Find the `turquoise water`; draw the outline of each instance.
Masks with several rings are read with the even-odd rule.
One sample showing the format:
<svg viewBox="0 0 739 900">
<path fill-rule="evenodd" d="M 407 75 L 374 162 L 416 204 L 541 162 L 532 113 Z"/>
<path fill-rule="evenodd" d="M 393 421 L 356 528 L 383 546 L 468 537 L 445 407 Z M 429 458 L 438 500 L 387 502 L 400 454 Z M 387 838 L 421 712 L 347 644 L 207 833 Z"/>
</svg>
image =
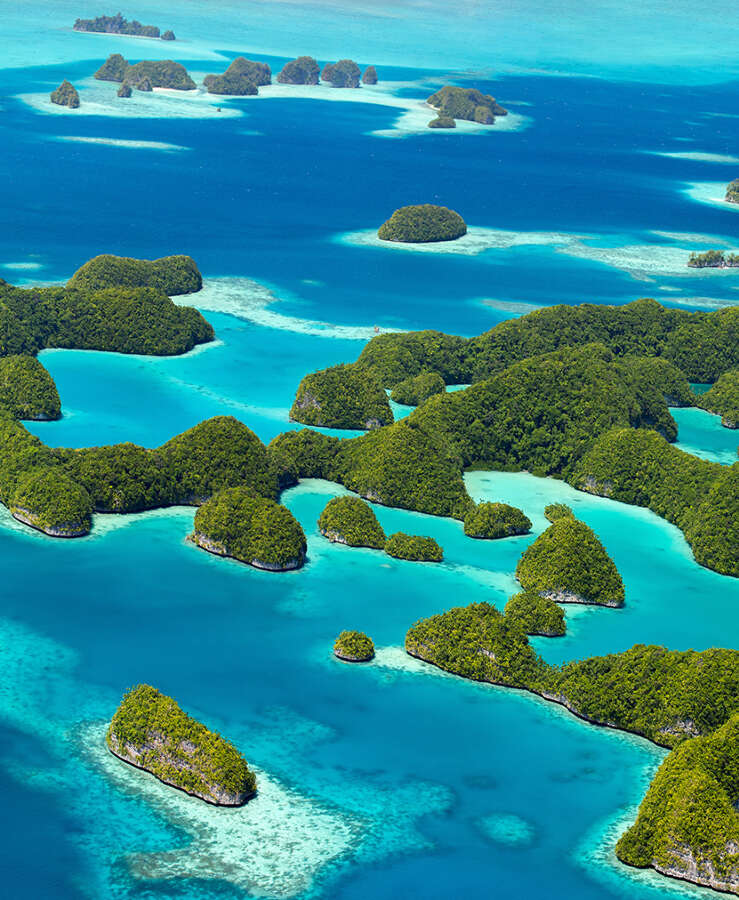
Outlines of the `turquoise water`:
<svg viewBox="0 0 739 900">
<path fill-rule="evenodd" d="M 215 326 L 217 341 L 181 358 L 150 359 L 69 350 L 41 354 L 61 393 L 64 418 L 31 429 L 53 446 L 86 446 L 129 440 L 152 447 L 210 415 L 234 414 L 267 440 L 289 427 L 288 412 L 299 378 L 309 370 L 353 359 L 377 328 L 437 328 L 473 335 L 512 315 L 557 302 L 625 302 L 646 294 L 685 308 L 710 308 L 738 301 L 732 273 L 684 273 L 687 250 L 737 241 L 735 216 L 685 193 L 687 184 L 724 182 L 737 173 L 718 157 L 735 153 L 739 120 L 731 117 L 736 85 L 715 83 L 717 68 L 735 78 L 724 3 L 704 12 L 698 38 L 688 4 L 644 3 L 636 10 L 602 0 L 583 12 L 582 5 L 464 4 L 451 18 L 445 4 L 348 5 L 279 3 L 141 4 L 122 12 L 177 31 L 176 45 L 70 33 L 66 28 L 81 11 L 71 0 L 2 6 L 4 61 L 0 82 L 6 182 L 0 220 L 0 275 L 12 281 L 59 281 L 98 251 L 147 256 L 192 252 L 206 276 L 206 290 L 192 299 Z M 518 556 L 546 525 L 542 508 L 554 499 L 569 503 L 599 534 L 624 576 L 627 603 L 622 610 L 567 608 L 567 636 L 535 642 L 552 663 L 654 642 L 677 648 L 739 645 L 739 582 L 698 567 L 680 532 L 649 512 L 578 493 L 559 481 L 520 474 L 470 473 L 466 482 L 473 497 L 514 503 L 533 519 L 533 535 L 489 543 L 466 538 L 459 523 L 396 510 L 377 509 L 383 528 L 433 535 L 445 549 L 443 564 L 415 564 L 328 544 L 317 534 L 316 519 L 337 485 L 306 481 L 283 497 L 308 533 L 308 564 L 303 571 L 277 576 L 209 556 L 187 543 L 194 510 L 178 509 L 128 517 L 97 516 L 91 537 L 66 543 L 46 539 L 0 514 L 0 554 L 4 575 L 0 615 L 0 782 L 7 825 L 0 855 L 8 897 L 216 898 L 231 897 L 433 898 L 535 895 L 572 900 L 673 897 L 702 892 L 618 865 L 611 850 L 663 753 L 642 740 L 587 726 L 552 705 L 521 693 L 466 683 L 409 660 L 401 650 L 408 625 L 454 604 L 507 601 Z M 323 99 L 223 100 L 220 118 L 205 99 L 152 97 L 122 108 L 85 80 L 108 52 L 134 57 L 174 54 L 196 72 L 218 71 L 235 54 L 350 56 L 379 65 L 381 79 L 403 82 L 380 103 L 338 102 L 330 92 Z M 124 689 L 140 681 L 151 682 L 236 742 L 259 772 L 261 795 L 241 811 L 212 810 L 118 764 L 102 750 L 102 732 Z M 522 118 L 518 130 L 451 135 L 414 134 L 397 102 L 422 98 L 451 69 L 467 70 Z M 460 208 L 474 229 L 474 253 L 406 252 L 351 242 L 399 205 L 426 199 Z M 681 448 L 727 464 L 736 459 L 736 435 L 699 410 L 675 410 Z M 380 649 L 373 664 L 354 668 L 333 660 L 330 647 L 342 628 L 365 629 Z M 46 114 L 43 96 L 65 76 L 78 83 L 90 115 Z"/>
</svg>

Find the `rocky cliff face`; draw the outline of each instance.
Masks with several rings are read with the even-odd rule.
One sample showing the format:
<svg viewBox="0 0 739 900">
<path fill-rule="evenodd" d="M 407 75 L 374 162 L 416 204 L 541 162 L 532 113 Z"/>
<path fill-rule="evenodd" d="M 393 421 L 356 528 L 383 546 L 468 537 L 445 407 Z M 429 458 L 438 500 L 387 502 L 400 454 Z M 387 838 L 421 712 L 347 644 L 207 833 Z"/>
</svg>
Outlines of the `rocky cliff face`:
<svg viewBox="0 0 739 900">
<path fill-rule="evenodd" d="M 670 864 L 666 865 L 655 860 L 652 864 L 655 869 L 665 875 L 717 890 L 726 892 L 739 893 L 739 864 L 729 865 L 724 873 L 718 873 L 710 860 L 697 857 L 689 846 L 685 844 L 677 844 L 670 854 L 671 858 Z M 726 845 L 725 852 L 725 858 L 739 857 L 739 844 L 730 840 Z"/>
</svg>

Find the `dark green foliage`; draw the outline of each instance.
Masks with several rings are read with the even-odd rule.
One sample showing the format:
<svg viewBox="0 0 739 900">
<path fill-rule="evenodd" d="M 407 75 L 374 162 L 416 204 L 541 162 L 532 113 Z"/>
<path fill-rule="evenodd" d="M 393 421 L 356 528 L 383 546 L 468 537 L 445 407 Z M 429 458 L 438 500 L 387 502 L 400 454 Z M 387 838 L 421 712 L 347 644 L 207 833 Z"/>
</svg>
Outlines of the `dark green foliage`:
<svg viewBox="0 0 739 900">
<path fill-rule="evenodd" d="M 343 88 L 355 88 L 359 87 L 360 81 L 360 70 L 358 65 L 354 61 L 347 59 L 343 59 L 333 64 L 327 64 L 321 73 L 321 80 L 325 82 L 330 82 L 332 87 Z"/>
<path fill-rule="evenodd" d="M 148 81 L 151 86 L 179 90 L 192 90 L 196 88 L 196 84 L 188 74 L 184 66 L 172 60 L 156 60 L 152 61 L 142 61 L 133 65 L 129 65 L 124 74 L 124 81 L 137 89 L 143 82 Z"/>
<path fill-rule="evenodd" d="M 739 179 L 735 179 L 727 185 L 725 201 L 739 203 Z"/>
<path fill-rule="evenodd" d="M 708 391 L 697 398 L 696 403 L 704 409 L 722 416 L 723 424 L 728 427 L 735 428 L 739 427 L 739 369 L 735 369 L 721 375 Z"/>
<path fill-rule="evenodd" d="M 517 566 L 516 576 L 525 590 L 562 602 L 590 603 L 608 606 L 622 606 L 624 601 L 624 586 L 616 566 L 595 534 L 586 524 L 576 519 L 565 516 L 556 520 L 523 554 Z"/>
<path fill-rule="evenodd" d="M 382 224 L 378 230 L 378 237 L 384 241 L 418 243 L 451 241 L 463 236 L 467 231 L 466 223 L 460 215 L 447 207 L 430 204 L 421 204 L 402 207 L 396 210 L 388 220 Z"/>
<path fill-rule="evenodd" d="M 0 499 L 6 506 L 10 506 L 20 479 L 36 471 L 54 466 L 57 462 L 54 452 L 43 444 L 40 439 L 30 433 L 6 412 L 0 412 Z"/>
<path fill-rule="evenodd" d="M 522 510 L 504 503 L 482 502 L 467 512 L 464 519 L 464 533 L 469 537 L 494 539 L 529 533 L 531 527 L 531 522 Z"/>
<path fill-rule="evenodd" d="M 120 98 L 130 98 L 132 94 L 132 90 L 129 84 L 123 84 L 120 85 L 117 91 L 117 96 Z"/>
<path fill-rule="evenodd" d="M 137 259 L 104 254 L 92 258 L 76 271 L 67 283 L 68 287 L 88 291 L 112 287 L 149 287 L 171 296 L 193 293 L 202 289 L 202 277 L 193 259 L 185 255 L 175 255 L 152 260 Z"/>
<path fill-rule="evenodd" d="M 362 83 L 364 84 L 373 85 L 378 83 L 378 78 L 375 66 L 369 65 L 365 70 L 362 76 Z"/>
<path fill-rule="evenodd" d="M 126 693 L 110 724 L 106 739 L 110 749 L 169 784 L 207 800 L 235 805 L 245 802 L 256 790 L 256 779 L 240 752 L 225 739 L 182 711 L 176 702 L 149 685 L 139 685 Z"/>
<path fill-rule="evenodd" d="M 86 491 L 57 467 L 34 467 L 21 474 L 9 505 L 10 511 L 17 518 L 48 534 L 65 537 L 81 536 L 89 532 L 91 525 L 92 502 Z"/>
<path fill-rule="evenodd" d="M 428 104 L 439 110 L 439 116 L 445 116 L 455 119 L 475 121 L 485 124 L 493 124 L 496 115 L 503 116 L 507 114 L 506 110 L 500 106 L 492 96 L 483 94 L 479 90 L 450 86 L 446 86 L 426 99 Z"/>
<path fill-rule="evenodd" d="M 271 84 L 271 69 L 267 64 L 249 60 L 243 57 L 237 57 L 229 66 L 222 75 L 207 75 L 203 82 L 209 93 L 216 94 L 253 95 L 258 93 L 258 86 Z"/>
<path fill-rule="evenodd" d="M 509 599 L 505 608 L 505 615 L 507 620 L 517 626 L 528 635 L 536 635 L 552 637 L 565 635 L 566 630 L 564 612 L 560 606 L 552 600 L 534 593 L 526 592 L 520 592 Z"/>
<path fill-rule="evenodd" d="M 167 442 L 156 452 L 174 481 L 176 502 L 199 504 L 224 488 L 247 485 L 254 494 L 273 499 L 278 495 L 276 479 L 269 466 L 266 449 L 257 436 L 241 422 L 230 416 L 219 416 L 204 421 Z"/>
<path fill-rule="evenodd" d="M 99 80 L 118 82 L 122 82 L 125 76 L 129 64 L 121 54 L 116 53 L 110 55 L 105 62 L 95 73 L 94 77 Z"/>
<path fill-rule="evenodd" d="M 296 484 L 299 478 L 321 478 L 334 481 L 335 461 L 341 444 L 340 439 L 307 429 L 289 431 L 275 437 L 268 446 L 269 467 L 277 481 L 280 490 Z"/>
<path fill-rule="evenodd" d="M 664 355 L 686 374 L 690 381 L 704 383 L 714 382 L 722 373 L 739 366 L 739 307 L 729 307 L 712 313 L 698 313 L 688 314 L 691 318 L 669 335 L 665 345 Z"/>
<path fill-rule="evenodd" d="M 301 56 L 285 65 L 277 77 L 278 83 L 299 84 L 318 84 L 320 69 L 315 59 L 309 56 Z"/>
<path fill-rule="evenodd" d="M 61 414 L 60 400 L 55 383 L 43 365 L 33 357 L 25 355 L 0 357 L 0 407 L 17 419 L 52 420 L 60 418 Z"/>
<path fill-rule="evenodd" d="M 129 513 L 172 505 L 180 500 L 173 475 L 158 453 L 129 443 L 78 450 L 60 450 L 57 454 L 64 471 L 78 484 L 84 487 L 91 498 L 95 510 L 99 512 Z"/>
<path fill-rule="evenodd" d="M 716 480 L 685 529 L 685 535 L 692 549 L 698 563 L 723 574 L 739 577 L 739 462 L 732 466 L 722 468 Z"/>
<path fill-rule="evenodd" d="M 114 16 L 103 15 L 92 19 L 77 19 L 74 24 L 73 29 L 77 31 L 139 36 L 154 38 L 160 38 L 160 28 L 155 26 L 143 25 L 136 20 L 128 21 L 119 13 Z M 161 38 L 165 40 L 174 40 L 174 33 L 170 30 L 162 34 Z"/>
<path fill-rule="evenodd" d="M 286 508 L 265 497 L 257 496 L 249 485 L 222 489 L 199 508 L 195 516 L 193 539 L 201 547 L 219 555 L 229 556 L 261 569 L 280 571 L 298 568 L 303 565 L 307 546 L 304 533 L 299 523 Z"/>
<path fill-rule="evenodd" d="M 464 466 L 504 469 L 526 469 L 540 475 L 552 474 L 567 475 L 598 437 L 615 424 L 639 426 L 652 424 L 657 418 L 671 437 L 677 430 L 660 393 L 629 377 L 617 359 L 602 346 L 592 345 L 581 348 L 570 348 L 518 362 L 491 378 L 464 390 L 433 397 L 411 414 L 408 421 L 445 443 L 462 458 Z"/>
<path fill-rule="evenodd" d="M 443 559 L 443 551 L 440 545 L 431 537 L 412 535 L 401 532 L 397 532 L 389 537 L 384 547 L 385 552 L 392 557 L 405 560 L 439 562 Z"/>
<path fill-rule="evenodd" d="M 739 847 L 739 814 L 736 809 L 739 798 L 739 715 L 735 715 L 713 734 L 684 742 L 667 757 L 660 767 L 640 807 L 637 821 L 620 839 L 616 848 L 617 856 L 625 863 L 642 868 L 652 866 L 672 875 L 723 890 L 739 890 L 739 853 L 734 848 Z"/>
<path fill-rule="evenodd" d="M 437 372 L 424 372 L 418 375 L 409 377 L 398 383 L 392 390 L 391 398 L 395 403 L 414 406 L 420 405 L 431 396 L 444 393 L 447 388 L 443 379 Z"/>
<path fill-rule="evenodd" d="M 375 653 L 373 641 L 363 632 L 345 630 L 340 633 L 335 642 L 334 647 L 334 654 L 339 658 L 345 661 L 356 662 L 365 662 L 371 660 Z"/>
<path fill-rule="evenodd" d="M 466 339 L 430 330 L 426 331 L 377 335 L 365 346 L 355 366 L 365 371 L 373 373 L 385 388 L 391 388 L 407 378 L 429 371 L 437 372 L 447 384 L 468 383 L 467 344 Z"/>
<path fill-rule="evenodd" d="M 78 108 L 80 104 L 79 94 L 72 84 L 65 79 L 50 95 L 51 102 L 57 105 L 66 106 L 70 108 Z"/>
<path fill-rule="evenodd" d="M 661 393 L 668 406 L 692 406 L 694 402 L 694 397 L 687 378 L 681 370 L 671 362 L 664 358 L 644 356 L 628 356 L 623 359 L 623 365 L 628 373 L 639 383 L 650 389 L 655 389 Z"/>
<path fill-rule="evenodd" d="M 552 523 L 562 518 L 575 518 L 572 508 L 566 504 L 562 503 L 554 503 L 546 506 L 544 510 L 545 517 Z"/>
<path fill-rule="evenodd" d="M 433 514 L 462 518 L 472 502 L 464 485 L 460 460 L 421 430 L 405 420 L 390 427 L 373 431 L 361 437 L 339 442 L 338 451 L 329 476 L 361 496 L 387 506 L 400 507 Z"/>
<path fill-rule="evenodd" d="M 538 681 L 539 673 L 547 667 L 534 652 L 522 630 L 488 603 L 475 603 L 465 607 L 457 607 L 414 624 L 406 634 L 405 649 L 410 655 L 420 658 L 454 674 L 471 679 L 522 688 Z"/>
<path fill-rule="evenodd" d="M 393 417 L 386 393 L 375 378 L 359 371 L 352 365 L 337 365 L 306 376 L 301 380 L 290 414 L 292 420 L 311 425 L 339 428 L 368 429 L 392 423 Z"/>
<path fill-rule="evenodd" d="M 386 536 L 373 511 L 365 501 L 355 497 L 342 496 L 330 499 L 319 518 L 318 523 L 320 532 L 331 541 L 343 543 L 353 547 L 368 547 L 376 549 L 383 549 L 386 542 Z"/>
<path fill-rule="evenodd" d="M 456 123 L 454 118 L 444 115 L 440 115 L 428 122 L 427 127 L 437 129 L 451 129 L 456 128 Z"/>
<path fill-rule="evenodd" d="M 696 268 L 705 268 L 707 267 L 720 268 L 735 266 L 733 254 L 725 255 L 724 251 L 714 250 L 710 250 L 700 253 L 691 253 L 687 265 Z M 739 265 L 739 258 L 736 264 Z"/>
</svg>

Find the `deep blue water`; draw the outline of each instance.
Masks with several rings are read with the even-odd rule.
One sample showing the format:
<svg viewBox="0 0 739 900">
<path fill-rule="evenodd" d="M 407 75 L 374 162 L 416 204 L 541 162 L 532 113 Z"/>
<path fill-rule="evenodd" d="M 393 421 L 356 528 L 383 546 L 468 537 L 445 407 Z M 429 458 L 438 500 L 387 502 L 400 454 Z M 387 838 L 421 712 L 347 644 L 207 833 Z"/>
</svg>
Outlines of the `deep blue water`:
<svg viewBox="0 0 739 900">
<path fill-rule="evenodd" d="M 479 599 L 502 605 L 515 588 L 512 571 L 532 537 L 485 543 L 464 537 L 460 524 L 394 510 L 377 511 L 383 527 L 434 535 L 446 549 L 442 566 L 396 562 L 377 553 L 327 545 L 316 532 L 316 518 L 336 487 L 313 482 L 286 493 L 285 500 L 309 534 L 309 563 L 301 572 L 275 576 L 211 557 L 186 543 L 192 509 L 117 520 L 99 516 L 92 538 L 54 542 L 0 519 L 0 555 L 4 573 L 0 625 L 0 779 L 7 829 L 0 855 L 8 897 L 190 898 L 316 895 L 339 898 L 543 896 L 573 900 L 678 896 L 683 889 L 657 876 L 637 876 L 613 861 L 611 824 L 638 803 L 661 752 L 640 740 L 586 726 L 541 700 L 411 667 L 400 649 L 407 628 L 418 618 Z M 739 118 L 710 117 L 734 109 L 736 83 L 701 86 L 632 81 L 521 75 L 474 82 L 531 120 L 525 130 L 476 135 L 374 136 L 399 116 L 391 107 L 319 100 L 222 100 L 247 116 L 176 119 L 41 114 L 15 96 L 49 90 L 64 77 L 80 82 L 114 49 L 136 59 L 153 45 L 53 31 L 33 62 L 0 71 L 2 175 L 0 274 L 9 280 L 64 280 L 87 258 L 102 251 L 137 256 L 191 253 L 210 283 L 224 276 L 253 279 L 274 291 L 283 328 L 270 327 L 259 312 L 206 312 L 221 343 L 178 359 L 148 359 L 62 350 L 41 355 L 60 389 L 65 418 L 32 429 L 52 446 L 83 446 L 129 440 L 152 447 L 212 414 L 236 414 L 266 441 L 290 426 L 287 413 L 298 381 L 307 370 L 355 358 L 363 344 L 333 326 L 433 327 L 472 335 L 529 306 L 580 302 L 623 303 L 647 294 L 691 308 L 738 299 L 733 276 L 639 275 L 530 244 L 468 256 L 398 251 L 340 244 L 342 234 L 375 227 L 400 204 L 425 201 L 452 205 L 473 227 L 593 235 L 604 248 L 651 244 L 656 257 L 672 243 L 652 231 L 700 234 L 734 240 L 739 221 L 730 210 L 693 201 L 681 191 L 690 182 L 727 182 L 739 167 L 643 152 L 736 153 Z M 738 645 L 739 582 L 698 567 L 679 531 L 648 512 L 574 492 L 560 481 L 477 472 L 468 479 L 472 496 L 516 503 L 542 531 L 544 504 L 564 499 L 597 531 L 623 574 L 628 598 L 624 610 L 568 609 L 566 637 L 535 644 L 553 663 L 654 641 L 676 648 Z M 267 791 L 248 812 L 269 824 L 258 842 L 225 832 L 216 812 L 202 828 L 191 817 L 199 801 L 160 801 L 141 774 L 122 782 L 85 749 L 89 725 L 109 718 L 124 690 L 141 680 L 154 684 L 230 738 L 315 817 L 306 842 L 296 817 L 293 843 Z M 736 436 L 704 412 L 676 411 L 680 447 L 726 463 L 736 459 Z M 341 666 L 329 654 L 336 633 L 347 626 L 368 631 L 381 651 L 371 667 Z M 212 841 L 182 878 L 143 878 L 163 852 Z M 182 44 L 190 70 L 216 71 L 227 63 L 206 58 L 225 43 Z M 67 136 L 162 142 L 188 148 L 177 152 L 62 141 Z M 435 71 L 380 67 L 380 78 L 411 82 L 436 77 L 460 57 L 450 54 Z M 265 51 L 264 18 L 290 19 L 266 4 L 254 21 Z M 345 826 L 354 837 L 336 857 L 326 849 Z M 179 31 L 200 14 L 186 5 L 171 22 Z M 347 19 L 340 16 L 322 46 L 332 46 Z M 164 24 L 162 10 L 126 11 Z M 323 337 L 311 332 L 306 319 L 329 323 Z M 24 35 L 31 42 L 42 24 L 31 16 Z M 430 89 L 411 83 L 402 93 L 423 98 Z M 406 22 L 388 40 L 397 49 Z"/>
</svg>

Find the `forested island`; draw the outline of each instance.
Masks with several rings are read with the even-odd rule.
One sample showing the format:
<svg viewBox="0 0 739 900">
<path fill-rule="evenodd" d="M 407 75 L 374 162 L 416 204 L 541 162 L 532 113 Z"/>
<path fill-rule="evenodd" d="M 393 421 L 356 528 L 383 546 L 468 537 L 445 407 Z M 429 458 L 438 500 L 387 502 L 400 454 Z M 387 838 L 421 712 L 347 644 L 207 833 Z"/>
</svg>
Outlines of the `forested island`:
<svg viewBox="0 0 739 900">
<path fill-rule="evenodd" d="M 172 60 L 164 60 L 142 61 L 131 65 L 121 54 L 116 53 L 109 56 L 106 61 L 94 74 L 95 79 L 120 83 L 141 91 L 150 91 L 154 88 L 164 88 L 176 90 L 194 90 L 196 85 L 183 65 Z"/>
<path fill-rule="evenodd" d="M 342 59 L 335 63 L 325 65 L 321 73 L 321 81 L 330 83 L 332 87 L 341 88 L 356 88 L 360 87 L 361 72 L 359 67 L 353 60 L 347 59 Z"/>
<path fill-rule="evenodd" d="M 387 539 L 384 531 L 378 521 L 374 512 L 366 502 L 357 497 L 343 496 L 331 499 L 322 512 L 318 521 L 320 533 L 330 541 L 353 547 L 366 547 L 376 549 L 383 549 Z"/>
<path fill-rule="evenodd" d="M 522 591 L 509 599 L 503 611 L 507 621 L 515 624 L 528 635 L 552 637 L 565 635 L 566 631 L 565 619 L 563 610 L 553 599 L 536 593 Z"/>
<path fill-rule="evenodd" d="M 481 502 L 469 510 L 464 517 L 464 533 L 470 537 L 485 539 L 495 539 L 525 534 L 531 530 L 531 522 L 522 510 L 507 504 L 496 502 Z"/>
<path fill-rule="evenodd" d="M 373 641 L 363 632 L 345 630 L 340 633 L 334 645 L 334 655 L 342 661 L 355 663 L 360 662 L 367 662 L 374 658 L 375 652 Z"/>
<path fill-rule="evenodd" d="M 727 253 L 717 250 L 710 250 L 700 253 L 691 253 L 687 265 L 693 268 L 728 268 L 739 267 L 739 254 Z"/>
<path fill-rule="evenodd" d="M 313 57 L 307 56 L 301 56 L 287 63 L 280 72 L 277 77 L 278 83 L 285 84 L 297 84 L 318 85 L 320 76 L 320 68 L 317 62 Z"/>
<path fill-rule="evenodd" d="M 433 538 L 426 536 L 412 535 L 402 532 L 396 532 L 389 537 L 384 547 L 385 552 L 393 558 L 412 561 L 441 562 L 443 558 L 443 549 Z"/>
<path fill-rule="evenodd" d="M 271 84 L 271 70 L 269 65 L 240 57 L 236 57 L 223 74 L 210 74 L 205 77 L 203 83 L 209 93 L 242 96 L 258 94 L 258 87 Z"/>
<path fill-rule="evenodd" d="M 380 240 L 395 242 L 420 243 L 452 241 L 466 234 L 467 228 L 465 221 L 458 213 L 445 207 L 431 204 L 421 204 L 402 207 L 396 210 L 387 221 L 382 224 L 378 230 Z"/>
<path fill-rule="evenodd" d="M 65 106 L 74 109 L 80 107 L 80 101 L 78 92 L 70 82 L 65 79 L 50 95 L 50 101 L 56 105 Z"/>
<path fill-rule="evenodd" d="M 696 403 L 706 410 L 721 416 L 723 426 L 730 429 L 739 429 L 739 369 L 734 369 L 721 375 L 706 393 L 697 396 Z"/>
<path fill-rule="evenodd" d="M 115 16 L 102 15 L 92 19 L 85 19 L 77 18 L 73 26 L 73 30 L 82 32 L 103 33 L 154 38 L 160 38 L 167 41 L 175 41 L 175 35 L 173 31 L 168 29 L 162 33 L 158 27 L 149 25 L 143 25 L 136 20 L 126 20 L 119 11 Z"/>
<path fill-rule="evenodd" d="M 256 778 L 241 753 L 227 740 L 184 712 L 174 700 L 148 685 L 140 684 L 126 693 L 111 721 L 106 736 L 107 748 L 117 757 L 134 766 L 150 773 L 164 783 L 209 803 L 220 806 L 241 806 L 257 792 Z"/>
<path fill-rule="evenodd" d="M 739 203 L 739 179 L 735 179 L 727 185 L 725 196 L 725 200 L 728 202 Z"/>
<path fill-rule="evenodd" d="M 506 116 L 508 111 L 498 104 L 494 97 L 484 94 L 475 88 L 465 88 L 447 85 L 427 98 L 427 104 L 438 110 L 438 117 L 428 124 L 431 128 L 454 128 L 456 119 L 475 122 L 479 124 L 490 125 L 494 124 L 496 116 Z"/>
</svg>

